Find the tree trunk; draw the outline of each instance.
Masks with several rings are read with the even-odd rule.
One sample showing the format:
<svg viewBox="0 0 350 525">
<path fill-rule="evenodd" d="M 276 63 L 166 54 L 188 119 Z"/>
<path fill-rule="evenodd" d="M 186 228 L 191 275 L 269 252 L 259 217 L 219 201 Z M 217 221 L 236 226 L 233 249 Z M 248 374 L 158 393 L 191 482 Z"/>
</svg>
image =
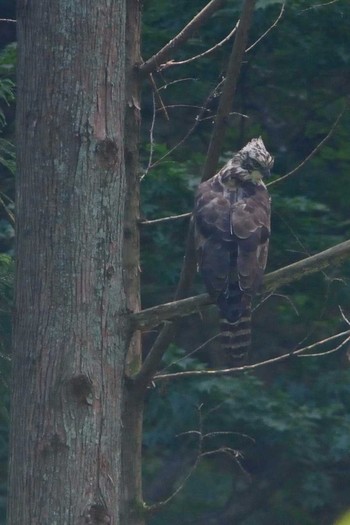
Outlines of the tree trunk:
<svg viewBox="0 0 350 525">
<path fill-rule="evenodd" d="M 123 503 L 122 462 L 122 418 L 130 400 L 136 400 L 125 388 L 124 371 L 128 346 L 129 330 L 126 315 L 128 308 L 138 310 L 138 273 L 128 274 L 127 263 L 130 259 L 130 246 L 123 252 L 125 197 L 130 194 L 130 184 L 126 180 L 124 153 L 126 2 L 106 0 L 18 0 L 18 103 L 17 114 L 18 144 L 16 281 L 9 508 L 8 525 L 131 524 L 120 517 L 127 512 Z M 139 252 L 135 218 L 131 234 L 134 255 Z M 140 477 L 133 484 L 132 498 L 140 497 Z M 133 350 L 137 362 L 138 342 L 133 338 Z M 140 407 L 136 427 L 140 431 Z M 127 300 L 126 295 L 132 288 L 132 297 Z"/>
</svg>

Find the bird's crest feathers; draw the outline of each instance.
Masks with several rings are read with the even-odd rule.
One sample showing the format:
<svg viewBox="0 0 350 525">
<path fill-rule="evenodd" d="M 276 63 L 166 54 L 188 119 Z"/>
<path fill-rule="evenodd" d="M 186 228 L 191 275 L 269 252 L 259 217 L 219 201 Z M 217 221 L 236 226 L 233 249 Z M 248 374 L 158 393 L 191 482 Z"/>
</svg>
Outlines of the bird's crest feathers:
<svg viewBox="0 0 350 525">
<path fill-rule="evenodd" d="M 248 158 L 255 161 L 265 168 L 271 169 L 273 165 L 274 160 L 273 158 L 266 149 L 263 141 L 261 137 L 257 138 L 254 138 L 243 147 L 237 154 L 240 158 L 244 159 Z"/>
</svg>

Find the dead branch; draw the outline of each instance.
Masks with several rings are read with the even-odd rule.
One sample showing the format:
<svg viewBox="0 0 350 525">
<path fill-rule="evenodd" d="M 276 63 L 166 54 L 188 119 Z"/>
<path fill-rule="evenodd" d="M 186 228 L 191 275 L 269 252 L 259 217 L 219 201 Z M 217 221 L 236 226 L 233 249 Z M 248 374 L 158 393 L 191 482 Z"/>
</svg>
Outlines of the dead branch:
<svg viewBox="0 0 350 525">
<path fill-rule="evenodd" d="M 348 330 L 312 344 L 306 347 L 289 352 L 280 356 L 263 361 L 250 365 L 246 365 L 238 367 L 218 370 L 195 370 L 180 372 L 155 375 L 153 379 L 154 381 L 158 381 L 178 378 L 191 377 L 200 377 L 209 376 L 214 377 L 228 375 L 232 375 L 238 372 L 243 372 L 249 370 L 253 370 L 265 366 L 286 360 L 295 356 L 297 356 L 314 348 L 325 344 L 341 337 L 347 337 L 334 351 L 339 350 L 350 341 L 350 330 Z M 314 354 L 317 356 L 323 354 Z"/>
<path fill-rule="evenodd" d="M 190 38 L 194 32 L 200 28 L 210 17 L 217 10 L 224 4 L 224 0 L 211 0 L 182 30 L 159 51 L 149 59 L 141 65 L 139 70 L 142 75 L 147 75 L 157 70 L 163 62 L 167 60 L 171 54 L 175 52 L 178 48 Z"/>
<path fill-rule="evenodd" d="M 266 275 L 264 279 L 263 292 L 272 292 L 284 285 L 300 279 L 305 276 L 322 270 L 332 264 L 338 264 L 350 256 L 350 239 L 335 246 L 270 273 Z M 196 296 L 178 300 L 143 310 L 132 315 L 131 319 L 135 329 L 148 329 L 158 325 L 166 320 L 182 317 L 199 311 L 205 306 L 213 302 L 207 293 Z"/>
<path fill-rule="evenodd" d="M 231 32 L 222 40 L 209 49 L 197 55 L 185 60 L 177 61 L 171 60 L 161 65 L 159 69 L 163 70 L 169 67 L 177 66 L 187 64 L 204 57 L 209 55 L 220 47 L 225 43 L 230 40 L 235 33 L 237 29 L 239 22 L 237 23 Z"/>
</svg>

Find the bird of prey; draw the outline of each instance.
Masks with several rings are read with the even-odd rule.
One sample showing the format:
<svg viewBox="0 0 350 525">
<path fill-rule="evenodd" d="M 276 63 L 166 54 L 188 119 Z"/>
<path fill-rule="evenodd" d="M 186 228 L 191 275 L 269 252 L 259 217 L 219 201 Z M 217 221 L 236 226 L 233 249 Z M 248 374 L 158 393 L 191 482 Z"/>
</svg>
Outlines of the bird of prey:
<svg viewBox="0 0 350 525">
<path fill-rule="evenodd" d="M 253 139 L 230 159 L 215 176 L 199 185 L 195 199 L 195 205 L 193 214 L 198 267 L 209 294 L 217 304 L 221 318 L 220 327 L 221 347 L 235 358 L 242 358 L 246 355 L 251 343 L 251 310 L 252 298 L 262 284 L 264 270 L 266 266 L 270 233 L 270 197 L 262 178 L 269 177 L 273 162 L 273 158 L 265 148 L 263 141 L 261 137 Z"/>
</svg>

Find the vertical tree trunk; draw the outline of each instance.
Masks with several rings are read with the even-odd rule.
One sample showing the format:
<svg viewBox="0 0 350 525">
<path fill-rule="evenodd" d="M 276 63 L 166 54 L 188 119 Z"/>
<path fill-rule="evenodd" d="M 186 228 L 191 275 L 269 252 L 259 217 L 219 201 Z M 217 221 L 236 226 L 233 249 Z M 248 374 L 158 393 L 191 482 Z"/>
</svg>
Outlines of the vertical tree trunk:
<svg viewBox="0 0 350 525">
<path fill-rule="evenodd" d="M 17 124 L 18 130 L 17 228 L 17 251 L 10 477 L 8 525 L 67 525 L 108 523 L 127 525 L 120 519 L 122 491 L 121 473 L 122 417 L 124 402 L 124 370 L 128 337 L 126 288 L 134 287 L 123 276 L 124 201 L 127 189 L 124 160 L 125 65 L 126 0 L 18 0 L 18 34 L 19 44 Z"/>
</svg>

